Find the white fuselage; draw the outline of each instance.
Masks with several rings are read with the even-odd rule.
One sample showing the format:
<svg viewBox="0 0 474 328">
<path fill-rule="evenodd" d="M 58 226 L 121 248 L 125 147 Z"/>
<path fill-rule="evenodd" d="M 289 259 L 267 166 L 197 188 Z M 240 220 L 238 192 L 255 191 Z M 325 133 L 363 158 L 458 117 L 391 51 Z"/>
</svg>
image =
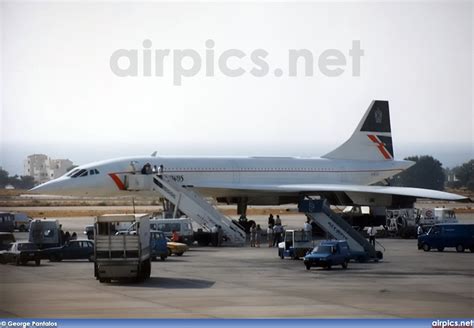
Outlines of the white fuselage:
<svg viewBox="0 0 474 328">
<path fill-rule="evenodd" d="M 111 196 L 130 195 L 131 192 L 120 188 L 126 174 L 133 172 L 140 172 L 143 166 L 148 163 L 157 168 L 163 165 L 163 173 L 170 176 L 183 185 L 190 185 L 197 189 L 203 196 L 220 197 L 245 196 L 239 187 L 253 185 L 304 184 L 336 184 L 369 185 L 385 179 L 398 173 L 411 166 L 413 162 L 403 161 L 379 161 L 337 160 L 318 158 L 257 157 L 150 157 L 131 157 L 92 163 L 78 167 L 73 171 L 82 170 L 88 171 L 87 175 L 73 177 L 66 175 L 38 187 L 42 193 L 47 194 L 101 196 Z M 136 190 L 135 194 L 147 194 Z"/>
</svg>

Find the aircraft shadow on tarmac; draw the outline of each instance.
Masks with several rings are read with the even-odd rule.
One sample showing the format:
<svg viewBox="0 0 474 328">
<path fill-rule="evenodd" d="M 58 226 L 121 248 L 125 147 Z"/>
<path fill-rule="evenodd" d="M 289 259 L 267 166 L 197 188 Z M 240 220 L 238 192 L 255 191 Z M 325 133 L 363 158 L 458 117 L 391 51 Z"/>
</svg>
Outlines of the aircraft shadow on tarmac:
<svg viewBox="0 0 474 328">
<path fill-rule="evenodd" d="M 133 283 L 127 283 L 121 284 L 121 286 L 128 287 L 168 288 L 171 289 L 198 289 L 211 288 L 215 283 L 215 281 L 206 280 L 198 279 L 180 278 L 160 277 L 152 277 L 144 282 L 139 284 Z"/>
</svg>

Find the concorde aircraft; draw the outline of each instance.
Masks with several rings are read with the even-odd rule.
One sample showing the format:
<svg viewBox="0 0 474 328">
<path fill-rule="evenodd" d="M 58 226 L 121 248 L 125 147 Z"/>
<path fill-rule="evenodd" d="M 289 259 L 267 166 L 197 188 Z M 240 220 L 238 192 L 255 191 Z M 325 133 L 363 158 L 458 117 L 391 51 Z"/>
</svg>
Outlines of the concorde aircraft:
<svg viewBox="0 0 474 328">
<path fill-rule="evenodd" d="M 128 190 L 126 179 L 131 174 L 142 174 L 142 168 L 149 163 L 148 169 L 157 170 L 180 184 L 192 188 L 203 197 L 214 197 L 217 201 L 245 207 L 249 205 L 273 205 L 295 203 L 304 196 L 320 196 L 325 198 L 333 205 L 355 205 L 397 207 L 412 206 L 417 198 L 424 198 L 451 201 L 463 201 L 469 198 L 450 193 L 425 189 L 375 185 L 415 164 L 410 161 L 394 159 L 388 101 L 374 100 L 369 107 L 352 135 L 346 142 L 320 158 L 284 157 L 163 157 L 159 156 L 129 157 L 96 162 L 80 166 L 61 177 L 33 188 L 33 193 L 79 196 L 130 196 L 151 195 L 149 190 Z"/>
</svg>

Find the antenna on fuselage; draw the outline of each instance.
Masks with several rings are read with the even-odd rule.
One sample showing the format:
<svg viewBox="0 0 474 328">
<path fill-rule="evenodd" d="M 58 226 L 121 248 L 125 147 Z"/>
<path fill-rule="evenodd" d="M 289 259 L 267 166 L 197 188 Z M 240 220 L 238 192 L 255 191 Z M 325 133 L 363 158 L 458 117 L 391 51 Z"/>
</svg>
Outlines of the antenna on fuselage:
<svg viewBox="0 0 474 328">
<path fill-rule="evenodd" d="M 157 151 L 154 151 L 151 155 L 151 157 L 156 157 L 157 153 Z"/>
</svg>

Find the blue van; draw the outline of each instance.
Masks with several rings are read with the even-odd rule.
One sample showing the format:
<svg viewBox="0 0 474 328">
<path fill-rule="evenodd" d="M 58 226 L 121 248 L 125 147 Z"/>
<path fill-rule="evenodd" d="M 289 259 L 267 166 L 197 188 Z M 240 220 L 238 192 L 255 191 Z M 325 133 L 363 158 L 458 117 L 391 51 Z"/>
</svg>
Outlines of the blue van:
<svg viewBox="0 0 474 328">
<path fill-rule="evenodd" d="M 165 234 L 161 231 L 152 230 L 150 231 L 150 235 L 151 241 L 150 239 L 151 258 L 155 261 L 158 257 L 163 261 L 167 258 L 168 254 L 167 244 L 167 240 Z"/>
<path fill-rule="evenodd" d="M 308 271 L 312 267 L 321 267 L 329 269 L 334 265 L 341 265 L 343 269 L 347 269 L 348 265 L 351 255 L 349 247 L 346 240 L 330 240 L 322 242 L 304 257 L 304 263 Z"/>
<path fill-rule="evenodd" d="M 465 249 L 470 249 L 471 252 L 474 252 L 474 224 L 436 224 L 425 234 L 420 235 L 418 238 L 418 249 L 422 249 L 427 252 L 434 248 L 441 252 L 447 247 L 455 247 L 457 252 L 464 252 Z"/>
</svg>

